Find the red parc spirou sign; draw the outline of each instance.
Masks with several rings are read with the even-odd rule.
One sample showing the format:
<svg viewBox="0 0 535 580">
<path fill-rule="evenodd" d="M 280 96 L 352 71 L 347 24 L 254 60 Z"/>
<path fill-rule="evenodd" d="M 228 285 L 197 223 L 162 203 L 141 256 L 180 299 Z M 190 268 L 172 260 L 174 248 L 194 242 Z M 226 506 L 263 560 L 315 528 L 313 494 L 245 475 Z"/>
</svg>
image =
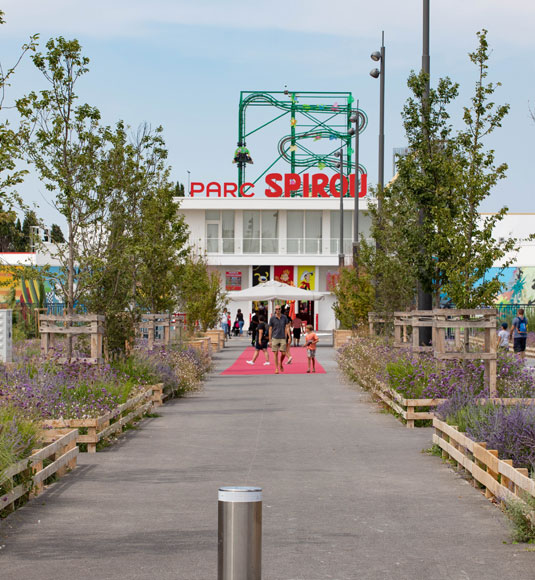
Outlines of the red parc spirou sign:
<svg viewBox="0 0 535 580">
<path fill-rule="evenodd" d="M 322 173 L 310 174 L 306 173 L 302 174 L 290 173 L 286 174 L 272 173 L 265 176 L 265 196 L 269 198 L 291 197 L 292 193 L 302 189 L 303 197 L 320 198 L 339 197 L 339 191 L 337 191 L 337 185 L 340 180 L 340 174 L 335 174 L 330 177 Z M 243 183 L 238 194 L 238 185 L 233 182 L 211 182 L 206 185 L 201 182 L 191 182 L 191 198 L 198 194 L 202 194 L 206 197 L 239 197 L 250 198 L 256 195 L 255 185 L 251 183 Z M 346 195 L 349 187 L 349 197 L 355 197 L 355 174 L 350 174 L 349 183 L 347 177 L 343 175 L 343 194 Z M 364 197 L 367 192 L 367 174 L 361 174 L 359 197 Z"/>
</svg>

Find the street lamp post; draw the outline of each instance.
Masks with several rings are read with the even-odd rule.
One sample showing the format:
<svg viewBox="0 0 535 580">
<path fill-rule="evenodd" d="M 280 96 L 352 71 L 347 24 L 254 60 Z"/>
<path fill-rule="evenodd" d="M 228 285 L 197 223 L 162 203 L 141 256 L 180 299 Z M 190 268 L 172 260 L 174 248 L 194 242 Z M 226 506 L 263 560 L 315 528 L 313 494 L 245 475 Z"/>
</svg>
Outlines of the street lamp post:
<svg viewBox="0 0 535 580">
<path fill-rule="evenodd" d="M 429 27 L 430 5 L 429 0 L 423 0 L 423 35 L 422 58 L 422 72 L 427 73 L 427 78 L 426 85 L 423 97 L 424 113 L 424 122 L 429 113 L 430 71 L 430 52 L 429 48 L 430 32 Z M 432 297 L 431 293 L 425 291 L 420 280 L 418 283 L 418 310 L 432 310 Z M 419 346 L 429 345 L 432 339 L 432 333 L 431 328 L 425 327 L 420 327 L 419 332 Z M 419 222 L 422 226 L 427 212 L 427 207 L 423 206 L 419 208 Z M 425 253 L 425 248 L 421 247 L 421 252 Z"/>
<path fill-rule="evenodd" d="M 339 258 L 339 268 L 343 268 L 345 263 L 344 246 L 343 247 L 344 239 L 343 207 L 343 173 L 344 169 L 343 158 L 343 152 L 344 142 L 342 139 L 342 143 L 340 149 L 336 151 L 334 155 L 339 158 L 339 162 L 336 163 L 340 170 L 340 223 Z"/>
<path fill-rule="evenodd" d="M 188 196 L 191 196 L 190 183 L 190 172 L 191 171 L 187 170 L 188 178 Z"/>
<path fill-rule="evenodd" d="M 349 136 L 355 134 L 355 186 L 354 209 L 353 232 L 353 267 L 358 271 L 358 249 L 359 227 L 359 204 L 360 182 L 359 155 L 359 138 L 361 122 L 360 124 L 359 102 L 358 99 L 356 109 L 352 114 L 350 118 L 350 122 L 355 124 L 355 127 L 351 127 L 348 131 Z"/>
<path fill-rule="evenodd" d="M 374 68 L 369 74 L 374 78 L 380 78 L 380 111 L 379 134 L 379 146 L 378 169 L 378 206 L 379 228 L 381 224 L 382 197 L 384 188 L 384 121 L 385 87 L 385 59 L 384 30 L 382 33 L 382 43 L 380 51 L 376 51 L 371 54 L 371 59 L 376 62 L 380 62 L 380 69 Z M 376 243 L 376 248 L 381 245 Z"/>
</svg>

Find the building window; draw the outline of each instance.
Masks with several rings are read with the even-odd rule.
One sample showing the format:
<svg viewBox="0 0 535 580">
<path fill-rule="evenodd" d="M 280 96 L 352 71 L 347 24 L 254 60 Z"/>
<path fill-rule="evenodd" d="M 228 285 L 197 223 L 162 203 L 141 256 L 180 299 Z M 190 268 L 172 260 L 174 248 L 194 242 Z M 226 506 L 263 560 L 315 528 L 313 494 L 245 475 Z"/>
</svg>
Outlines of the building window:
<svg viewBox="0 0 535 580">
<path fill-rule="evenodd" d="M 322 251 L 322 212 L 316 211 L 297 211 L 289 210 L 287 213 L 287 253 L 304 254 L 320 254 Z"/>
<path fill-rule="evenodd" d="M 278 211 L 265 211 L 247 210 L 243 212 L 243 253 L 278 253 Z"/>
<path fill-rule="evenodd" d="M 225 210 L 220 213 L 222 213 L 221 228 L 222 226 L 223 254 L 233 254 L 235 251 L 235 237 L 234 214 L 234 210 Z"/>
<path fill-rule="evenodd" d="M 260 211 L 246 210 L 243 213 L 243 253 L 260 253 Z"/>
<path fill-rule="evenodd" d="M 330 211 L 330 223 L 331 229 L 330 250 L 331 254 L 339 254 L 340 236 L 340 210 Z M 353 212 L 349 210 L 343 212 L 343 231 L 344 237 L 343 252 L 346 256 L 352 254 L 352 250 L 353 232 L 352 228 L 353 224 L 352 222 Z"/>
<path fill-rule="evenodd" d="M 262 253 L 278 253 L 278 211 L 262 211 Z"/>
<path fill-rule="evenodd" d="M 235 228 L 234 227 L 234 211 L 206 210 L 205 214 L 206 228 L 206 249 L 207 253 L 234 253 Z"/>
</svg>

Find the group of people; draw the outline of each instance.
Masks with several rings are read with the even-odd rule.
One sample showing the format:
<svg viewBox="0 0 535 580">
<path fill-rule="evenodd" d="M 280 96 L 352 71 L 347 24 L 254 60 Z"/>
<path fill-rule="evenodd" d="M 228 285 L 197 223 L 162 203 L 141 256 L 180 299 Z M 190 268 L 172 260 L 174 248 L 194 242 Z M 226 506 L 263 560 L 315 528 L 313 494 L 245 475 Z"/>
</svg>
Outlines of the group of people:
<svg viewBox="0 0 535 580">
<path fill-rule="evenodd" d="M 246 363 L 254 366 L 260 352 L 264 353 L 265 360 L 264 365 L 270 365 L 268 346 L 272 350 L 275 360 L 275 375 L 284 372 L 284 360 L 287 359 L 286 364 L 291 364 L 293 359 L 291 353 L 292 339 L 294 347 L 298 347 L 301 339 L 302 320 L 297 316 L 292 320 L 288 309 L 284 309 L 280 306 L 276 306 L 275 311 L 267 323 L 264 309 L 252 317 L 251 324 L 253 332 L 252 343 L 255 347 L 253 358 Z M 306 325 L 305 344 L 307 351 L 307 373 L 316 373 L 315 364 L 316 347 L 319 340 L 313 329 L 313 325 Z"/>
<path fill-rule="evenodd" d="M 243 334 L 244 318 L 241 309 L 238 309 L 235 320 L 233 324 L 231 324 L 231 315 L 230 311 L 226 308 L 224 308 L 221 316 L 220 325 L 223 330 L 225 334 L 225 339 L 230 339 L 233 332 L 235 336 L 239 336 Z"/>
<path fill-rule="evenodd" d="M 525 355 L 528 330 L 528 321 L 525 315 L 524 309 L 520 308 L 517 313 L 517 316 L 513 319 L 511 329 L 508 331 L 508 325 L 505 321 L 501 326 L 501 329 L 498 333 L 498 348 L 507 351 L 509 350 L 509 341 L 513 338 L 513 350 L 520 358 L 525 359 Z"/>
</svg>

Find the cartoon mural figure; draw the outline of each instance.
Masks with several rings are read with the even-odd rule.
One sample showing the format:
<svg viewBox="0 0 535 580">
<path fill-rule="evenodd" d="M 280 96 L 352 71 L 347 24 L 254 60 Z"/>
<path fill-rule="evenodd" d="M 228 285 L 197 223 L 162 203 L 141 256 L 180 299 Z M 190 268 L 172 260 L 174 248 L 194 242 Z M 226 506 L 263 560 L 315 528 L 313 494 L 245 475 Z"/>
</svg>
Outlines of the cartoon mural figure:
<svg viewBox="0 0 535 580">
<path fill-rule="evenodd" d="M 269 281 L 270 277 L 270 266 L 253 266 L 252 270 L 252 274 L 253 286 Z"/>
<path fill-rule="evenodd" d="M 313 272 L 307 271 L 305 271 L 301 276 L 300 281 L 299 288 L 306 290 L 311 290 L 311 276 L 313 276 Z"/>
<path fill-rule="evenodd" d="M 293 267 L 286 267 L 274 266 L 274 278 L 275 280 L 289 285 L 294 287 L 293 274 Z"/>
</svg>

